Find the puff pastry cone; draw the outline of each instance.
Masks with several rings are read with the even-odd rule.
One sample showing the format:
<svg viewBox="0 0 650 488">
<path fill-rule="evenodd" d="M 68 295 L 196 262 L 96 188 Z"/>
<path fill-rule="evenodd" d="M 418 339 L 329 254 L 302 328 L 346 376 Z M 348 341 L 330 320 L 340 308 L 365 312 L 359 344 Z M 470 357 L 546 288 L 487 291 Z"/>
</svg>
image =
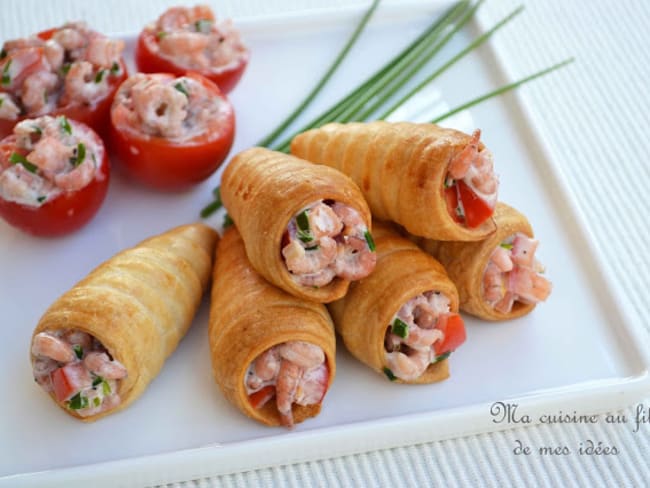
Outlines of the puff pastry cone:
<svg viewBox="0 0 650 488">
<path fill-rule="evenodd" d="M 458 313 L 458 296 L 454 285 L 448 278 L 442 265 L 407 239 L 401 236 L 390 224 L 375 221 L 373 228 L 378 258 L 375 270 L 370 276 L 358 282 L 352 283 L 345 297 L 328 305 L 337 331 L 341 336 L 348 350 L 359 360 L 381 374 L 385 374 L 390 380 L 405 383 L 429 383 L 445 380 L 449 375 L 447 356 L 465 341 L 465 331 L 462 319 Z"/>
<path fill-rule="evenodd" d="M 551 291 L 551 284 L 543 275 L 543 265 L 534 257 L 538 242 L 534 237 L 533 230 L 528 220 L 521 212 L 502 202 L 498 202 L 495 211 L 496 232 L 483 241 L 477 242 L 449 242 L 415 239 L 419 245 L 442 263 L 458 290 L 461 310 L 485 320 L 498 321 L 517 318 L 530 313 L 540 301 L 546 300 Z"/>
<path fill-rule="evenodd" d="M 167 357 L 171 355 L 190 326 L 209 282 L 213 253 L 218 237 L 214 230 L 202 224 L 192 224 L 178 227 L 144 241 L 129 249 L 123 251 L 101 264 L 51 305 L 41 318 L 32 336 L 31 357 L 35 379 L 61 409 L 72 416 L 87 422 L 96 420 L 125 408 L 138 398 L 161 369 Z"/>
<path fill-rule="evenodd" d="M 291 144 L 291 153 L 301 158 L 337 169 L 349 176 L 359 185 L 369 205 L 374 218 L 398 223 L 414 235 L 440 240 L 455 240 L 470 241 L 483 239 L 494 231 L 495 225 L 490 217 L 496 202 L 498 182 L 494 173 L 491 154 L 479 140 L 480 130 L 471 135 L 432 124 L 375 121 L 370 123 L 333 123 L 296 135 Z"/>
<path fill-rule="evenodd" d="M 324 397 L 335 375 L 335 333 L 331 319 L 324 305 L 295 297 L 272 285 L 254 270 L 247 257 L 241 236 L 235 227 L 228 228 L 218 246 L 213 277 L 209 326 L 209 339 L 214 377 L 226 398 L 242 412 L 254 420 L 270 426 L 283 425 L 289 427 L 319 414 Z"/>
<path fill-rule="evenodd" d="M 221 184 L 221 198 L 243 239 L 248 257 L 254 269 L 274 285 L 297 297 L 324 303 L 330 302 L 344 295 L 351 280 L 360 279 L 372 271 L 376 254 L 370 250 L 371 217 L 369 209 L 360 190 L 352 180 L 340 172 L 324 166 L 318 166 L 292 156 L 262 148 L 251 148 L 238 154 L 231 160 L 223 174 Z"/>
</svg>

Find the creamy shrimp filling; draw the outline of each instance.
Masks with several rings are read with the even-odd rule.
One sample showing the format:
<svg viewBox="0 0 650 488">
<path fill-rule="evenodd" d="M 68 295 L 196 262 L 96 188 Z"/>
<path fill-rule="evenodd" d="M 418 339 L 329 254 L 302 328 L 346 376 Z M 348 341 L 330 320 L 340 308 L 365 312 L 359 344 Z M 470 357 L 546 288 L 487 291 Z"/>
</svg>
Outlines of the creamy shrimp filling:
<svg viewBox="0 0 650 488">
<path fill-rule="evenodd" d="M 176 78 L 156 75 L 136 74 L 122 84 L 115 97 L 113 108 L 113 120 L 118 122 L 121 129 L 127 129 L 141 136 L 163 137 L 175 142 L 182 142 L 207 133 L 211 127 L 224 118 L 223 102 L 206 88 L 203 84 L 190 77 L 182 77 Z"/>
<path fill-rule="evenodd" d="M 469 227 L 477 227 L 491 216 L 496 205 L 498 188 L 498 179 L 494 171 L 492 153 L 486 148 L 479 148 L 481 131 L 477 129 L 473 134 L 469 143 L 451 159 L 445 179 L 444 186 L 447 198 L 448 209 L 452 217 L 458 222 L 463 223 Z"/>
<path fill-rule="evenodd" d="M 293 426 L 292 404 L 304 406 L 321 403 L 327 390 L 329 381 L 329 371 L 324 352 L 319 346 L 303 341 L 289 341 L 269 348 L 261 354 L 249 365 L 245 378 L 245 388 L 252 406 L 258 409 L 262 407 L 270 400 L 275 397 L 276 405 L 283 425 L 289 427 Z"/>
<path fill-rule="evenodd" d="M 288 270 L 299 284 L 306 286 L 320 287 L 329 284 L 336 276 L 348 280 L 358 280 L 368 275 L 374 268 L 376 261 L 374 241 L 360 214 L 354 208 L 338 202 L 326 200 L 317 202 L 300 211 L 289 223 L 283 239 L 283 246 L 281 252 Z"/>
<path fill-rule="evenodd" d="M 73 329 L 65 331 L 40 332 L 34 336 L 31 347 L 34 380 L 60 403 L 83 417 L 94 415 L 117 407 L 120 403 L 118 391 L 121 380 L 127 377 L 127 370 L 119 361 L 115 360 L 98 340 L 89 334 L 82 331 Z"/>
<path fill-rule="evenodd" d="M 430 365 L 447 358 L 451 351 L 446 345 L 450 343 L 448 336 L 459 334 L 447 326 L 450 320 L 457 321 L 461 320 L 458 314 L 450 312 L 450 299 L 438 291 L 429 291 L 416 296 L 405 303 L 394 316 L 386 331 L 384 344 L 385 350 L 385 373 L 392 381 L 396 378 L 406 381 L 413 381 L 422 375 Z"/>
<path fill-rule="evenodd" d="M 531 304 L 546 300 L 550 294 L 553 285 L 543 275 L 544 267 L 534 256 L 539 242 L 521 233 L 517 233 L 508 237 L 495 248 L 490 257 L 483 276 L 483 298 L 497 311 L 503 313 L 509 313 L 516 302 Z"/>
<path fill-rule="evenodd" d="M 0 99 L 0 118 L 15 120 L 20 116 L 35 116 L 50 112 L 57 107 L 67 105 L 71 103 L 91 105 L 103 98 L 110 92 L 110 82 L 123 74 L 120 59 L 125 43 L 120 40 L 112 40 L 90 29 L 82 22 L 67 23 L 54 31 L 49 39 L 45 40 L 35 36 L 27 38 L 6 41 L 0 52 L 0 89 L 4 92 Z"/>
<path fill-rule="evenodd" d="M 104 150 L 101 142 L 91 130 L 64 117 L 43 116 L 38 118 L 22 120 L 14 127 L 12 136 L 6 139 L 10 142 L 0 147 L 0 198 L 16 203 L 33 207 L 40 207 L 66 191 L 75 191 L 84 187 L 99 176 L 98 169 L 104 157 Z"/>
<path fill-rule="evenodd" d="M 146 37 L 147 46 L 151 52 L 169 60 L 179 66 L 189 69 L 219 72 L 236 66 L 248 57 L 248 52 L 241 40 L 239 33 L 233 26 L 231 20 L 217 21 L 211 9 L 203 4 L 195 7 L 174 7 L 169 9 L 160 16 L 155 23 L 144 28 L 153 35 Z"/>
</svg>

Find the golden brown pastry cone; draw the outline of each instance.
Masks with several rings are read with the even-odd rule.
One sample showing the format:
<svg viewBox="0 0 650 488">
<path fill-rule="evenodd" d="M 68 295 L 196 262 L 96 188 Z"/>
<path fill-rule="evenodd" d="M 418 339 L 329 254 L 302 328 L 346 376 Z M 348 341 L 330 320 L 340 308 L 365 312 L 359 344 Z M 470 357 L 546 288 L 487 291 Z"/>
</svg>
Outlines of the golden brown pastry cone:
<svg viewBox="0 0 650 488">
<path fill-rule="evenodd" d="M 246 415 L 269 426 L 281 426 L 280 416 L 274 401 L 269 401 L 260 409 L 253 408 L 248 399 L 245 384 L 246 372 L 252 361 L 263 352 L 275 345 L 290 341 L 305 341 L 320 346 L 324 351 L 329 369 L 329 386 L 335 377 L 335 333 L 331 319 L 324 305 L 294 297 L 269 283 L 253 269 L 247 257 L 242 239 L 236 228 L 228 228 L 218 246 L 214 270 L 209 323 L 209 339 L 214 377 L 227 399 Z M 294 404 L 292 408 L 293 420 L 297 423 L 320 413 L 321 404 L 302 406 Z"/>
<path fill-rule="evenodd" d="M 58 403 L 52 394 L 53 400 L 69 414 L 87 422 L 95 420 L 125 408 L 136 400 L 161 369 L 166 359 L 174 350 L 190 326 L 209 282 L 213 251 L 219 236 L 214 230 L 202 224 L 192 224 L 178 227 L 146 240 L 131 248 L 121 252 L 100 265 L 52 304 L 39 321 L 33 335 L 46 331 L 52 332 L 76 329 L 90 334 L 100 341 L 112 357 L 122 363 L 128 371 L 128 376 L 120 381 L 118 391 L 121 401 L 118 407 L 85 418 Z"/>
<path fill-rule="evenodd" d="M 384 341 L 386 332 L 392 321 L 394 316 L 407 301 L 422 293 L 433 290 L 441 292 L 451 299 L 450 309 L 453 313 L 458 311 L 458 296 L 454 286 L 447 276 L 441 264 L 420 249 L 413 243 L 399 235 L 390 224 L 376 221 L 373 231 L 377 253 L 377 264 L 372 274 L 362 280 L 351 284 L 348 292 L 345 297 L 328 305 L 337 331 L 342 337 L 347 348 L 355 357 L 382 375 L 386 366 Z M 431 365 L 419 378 L 409 383 L 430 383 L 446 379 L 449 375 L 447 359 Z M 397 382 L 405 382 L 397 378 Z"/>
<path fill-rule="evenodd" d="M 536 304 L 527 304 L 517 301 L 513 305 L 511 312 L 506 314 L 497 311 L 487 302 L 483 298 L 483 276 L 490 256 L 496 247 L 510 235 L 520 232 L 530 237 L 534 237 L 532 227 L 524 215 L 502 202 L 497 202 L 494 216 L 497 226 L 497 231 L 482 242 L 451 242 L 435 241 L 420 239 L 416 240 L 421 247 L 432 255 L 443 264 L 449 276 L 458 289 L 461 310 L 485 320 L 498 321 L 520 317 L 530 312 Z"/>
<path fill-rule="evenodd" d="M 246 253 L 254 269 L 270 282 L 295 296 L 323 303 L 330 302 L 344 295 L 350 282 L 337 277 L 328 285 L 317 288 L 298 284 L 287 269 L 281 253 L 282 237 L 291 219 L 304 208 L 317 201 L 331 199 L 350 206 L 357 210 L 370 230 L 371 224 L 370 212 L 361 192 L 351 179 L 339 172 L 327 167 L 314 165 L 289 155 L 260 148 L 251 148 L 240 153 L 231 160 L 222 177 L 221 186 L 221 199 L 240 232 L 246 247 Z"/>
<path fill-rule="evenodd" d="M 291 153 L 301 158 L 337 169 L 349 176 L 359 185 L 370 207 L 373 217 L 398 223 L 414 235 L 441 240 L 481 240 L 494 231 L 494 222 L 490 219 L 474 229 L 455 222 L 448 211 L 443 191 L 449 163 L 454 155 L 467 145 L 472 137 L 457 130 L 443 128 L 433 124 L 395 123 L 377 121 L 369 123 L 328 124 L 318 129 L 310 130 L 296 136 L 291 143 Z"/>
</svg>

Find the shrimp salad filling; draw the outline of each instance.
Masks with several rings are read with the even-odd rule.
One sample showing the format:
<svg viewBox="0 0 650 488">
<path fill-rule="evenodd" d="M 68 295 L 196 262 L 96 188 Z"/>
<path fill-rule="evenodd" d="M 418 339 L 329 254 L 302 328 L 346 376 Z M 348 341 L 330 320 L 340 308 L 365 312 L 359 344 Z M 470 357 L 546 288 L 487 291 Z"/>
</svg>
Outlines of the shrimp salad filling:
<svg viewBox="0 0 650 488">
<path fill-rule="evenodd" d="M 198 81 L 186 76 L 176 78 L 163 75 L 149 75 L 140 73 L 130 77 L 121 85 L 116 95 L 113 106 L 113 120 L 119 123 L 119 128 L 129 130 L 140 136 L 162 137 L 174 142 L 184 142 L 208 133 L 210 126 L 217 124 L 224 118 L 223 102 Z"/>
<path fill-rule="evenodd" d="M 477 129 L 473 134 L 471 140 L 462 150 L 451 158 L 444 184 L 444 189 L 447 194 L 448 208 L 451 216 L 459 223 L 463 223 L 469 227 L 477 227 L 491 216 L 496 205 L 498 188 L 498 179 L 494 171 L 492 153 L 485 148 L 479 150 L 479 146 L 481 131 Z"/>
<path fill-rule="evenodd" d="M 490 257 L 483 276 L 483 298 L 497 311 L 503 313 L 509 313 L 516 301 L 527 304 L 533 304 L 546 300 L 550 294 L 552 287 L 551 283 L 542 275 L 545 267 L 534 257 L 539 242 L 521 233 L 517 233 L 508 237 L 495 248 Z"/>
<path fill-rule="evenodd" d="M 211 9 L 206 4 L 193 7 L 174 7 L 169 9 L 160 16 L 154 24 L 149 25 L 145 29 L 154 35 L 147 37 L 147 46 L 150 51 L 186 69 L 205 71 L 218 71 L 237 66 L 240 62 L 248 56 L 248 52 L 241 40 L 238 32 L 233 26 L 231 20 L 217 21 Z"/>
<path fill-rule="evenodd" d="M 451 351 L 445 345 L 451 342 L 446 334 L 457 334 L 456 329 L 447 326 L 450 321 L 460 321 L 464 341 L 464 329 L 459 315 L 450 311 L 450 299 L 439 291 L 429 291 L 416 296 L 405 303 L 394 316 L 386 331 L 384 344 L 385 350 L 385 366 L 384 373 L 392 380 L 398 378 L 405 381 L 413 381 L 420 377 L 430 365 L 448 357 Z"/>
<path fill-rule="evenodd" d="M 374 241 L 360 214 L 354 209 L 342 203 L 327 200 L 317 202 L 302 210 L 290 221 L 283 239 L 282 255 L 288 270 L 299 284 L 306 286 L 320 287 L 328 284 L 336 277 L 348 280 L 358 280 L 366 276 L 374 269 L 376 258 Z"/>
<path fill-rule="evenodd" d="M 113 359 L 101 343 L 88 333 L 73 329 L 68 331 L 42 332 L 36 334 L 32 342 L 33 368 L 34 379 L 47 393 L 52 394 L 57 401 L 84 418 L 116 407 L 121 403 L 118 391 L 120 380 L 127 377 L 127 369 L 118 361 Z"/>
<path fill-rule="evenodd" d="M 289 427 L 293 426 L 292 404 L 304 406 L 320 403 L 327 391 L 329 379 L 329 371 L 324 352 L 319 346 L 303 341 L 289 341 L 272 347 L 263 352 L 249 365 L 245 378 L 245 388 L 252 406 L 258 409 L 262 407 L 275 396 L 277 409 L 283 425 Z"/>
<path fill-rule="evenodd" d="M 50 38 L 46 40 L 36 36 L 6 41 L 0 52 L 0 118 L 15 120 L 20 116 L 35 116 L 50 112 L 59 107 L 73 103 L 90 105 L 108 95 L 111 90 L 110 84 L 112 80 L 122 75 L 121 56 L 124 46 L 124 41 L 110 39 L 90 29 L 82 22 L 68 23 L 53 31 Z"/>
<path fill-rule="evenodd" d="M 33 207 L 40 207 L 66 191 L 76 191 L 86 186 L 97 177 L 102 177 L 98 169 L 104 157 L 104 149 L 100 141 L 91 129 L 62 117 L 43 116 L 38 118 L 22 120 L 14 127 L 13 134 L 5 139 L 0 147 L 0 198 L 16 203 Z"/>
</svg>

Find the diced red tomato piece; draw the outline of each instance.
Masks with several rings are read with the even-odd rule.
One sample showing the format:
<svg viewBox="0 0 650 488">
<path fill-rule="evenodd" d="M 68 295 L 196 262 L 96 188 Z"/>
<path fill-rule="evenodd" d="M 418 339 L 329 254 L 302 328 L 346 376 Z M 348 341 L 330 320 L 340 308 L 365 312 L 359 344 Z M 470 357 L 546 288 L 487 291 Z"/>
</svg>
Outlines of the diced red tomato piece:
<svg viewBox="0 0 650 488">
<path fill-rule="evenodd" d="M 434 351 L 437 356 L 449 352 L 453 351 L 465 342 L 466 338 L 466 333 L 462 317 L 459 314 L 453 313 L 440 318 L 439 318 L 437 326 L 444 334 L 444 340 L 434 343 Z"/>
<path fill-rule="evenodd" d="M 456 210 L 458 206 L 458 196 L 456 187 L 457 186 L 453 185 L 444 189 L 444 194 L 448 211 L 450 215 L 454 221 L 460 223 L 462 221 Z"/>
<path fill-rule="evenodd" d="M 271 385 L 268 385 L 253 393 L 248 397 L 252 407 L 256 409 L 260 408 L 266 404 L 269 400 L 275 396 L 275 386 Z"/>
<path fill-rule="evenodd" d="M 56 399 L 60 402 L 68 400 L 80 390 L 92 385 L 92 379 L 88 371 L 81 362 L 77 363 L 71 363 L 63 367 L 57 369 L 51 373 L 51 377 Z"/>
<path fill-rule="evenodd" d="M 476 195 L 473 190 L 462 181 L 457 181 L 456 183 L 460 200 L 463 206 L 466 224 L 469 228 L 473 228 L 477 227 L 491 217 L 494 211 L 494 208 L 490 207 L 486 201 Z"/>
</svg>

